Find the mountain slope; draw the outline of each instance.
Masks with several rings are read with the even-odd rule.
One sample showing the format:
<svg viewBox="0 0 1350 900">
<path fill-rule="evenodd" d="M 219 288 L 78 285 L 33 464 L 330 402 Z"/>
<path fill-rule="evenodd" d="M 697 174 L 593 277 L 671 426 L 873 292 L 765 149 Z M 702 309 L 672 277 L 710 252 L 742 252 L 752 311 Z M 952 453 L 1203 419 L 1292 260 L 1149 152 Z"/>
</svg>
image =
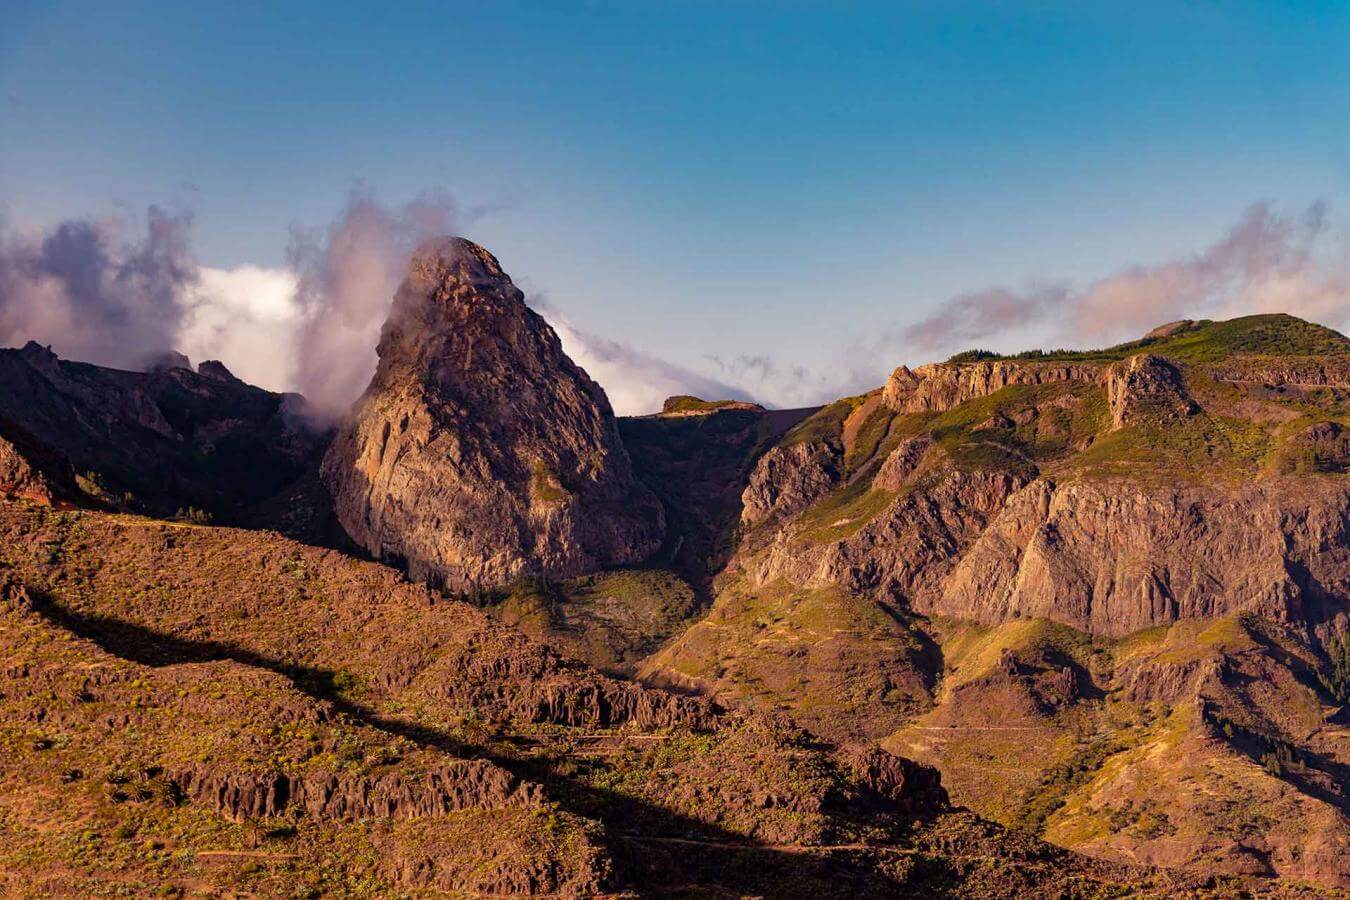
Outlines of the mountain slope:
<svg viewBox="0 0 1350 900">
<path fill-rule="evenodd" d="M 282 882 L 340 894 L 439 891 L 834 896 L 1173 893 L 1347 885 L 1346 703 L 1350 698 L 1350 341 L 1289 316 L 1171 324 L 1120 348 L 999 357 L 979 351 L 892 375 L 883 388 L 812 410 L 766 412 L 749 404 L 674 398 L 662 415 L 620 422 L 485 249 L 449 238 L 424 247 L 396 299 L 371 389 L 317 466 L 329 436 L 295 416 L 301 402 L 241 385 L 216 364 L 132 374 L 60 361 L 35 345 L 0 355 L 15 389 L 0 402 L 0 578 L 5 599 L 0 680 L 0 821 L 6 889 L 39 871 L 39 892 L 98 893 L 165 883 L 187 890 L 275 893 Z M 203 509 L 228 523 L 284 529 L 328 550 L 262 531 L 205 527 Z M 418 579 L 344 553 L 342 527 L 371 553 Z M 1095 861 L 1042 843 L 1029 832 L 1114 861 Z M 1178 867 L 1165 875 L 1122 862 Z"/>
<path fill-rule="evenodd" d="M 6 574 L 5 689 L 0 692 L 0 726 L 10 751 L 0 769 L 0 821 L 8 834 L 0 872 L 40 873 L 54 893 L 105 890 L 118 883 L 274 893 L 279 883 L 308 884 L 323 892 L 378 893 L 392 889 L 588 894 L 596 889 L 817 896 L 889 896 L 898 891 L 956 891 L 965 896 L 1000 896 L 1032 888 L 1118 891 L 1130 880 L 1161 885 L 1151 873 L 1096 864 L 949 810 L 933 772 L 872 748 L 828 746 L 781 721 L 615 681 L 561 658 L 469 607 L 404 581 L 388 568 L 266 534 L 8 502 L 0 503 L 0 570 Z"/>
<path fill-rule="evenodd" d="M 128 372 L 58 359 L 51 351 L 32 342 L 18 350 L 0 350 L 0 440 L 17 447 L 57 494 L 67 499 L 99 502 L 164 516 L 192 507 L 232 523 L 271 526 L 325 540 L 324 499 L 305 487 L 332 435 L 311 420 L 302 397 L 268 392 L 236 380 L 222 364 L 207 362 L 194 372 L 180 356 L 149 372 Z"/>
<path fill-rule="evenodd" d="M 1350 872 L 1346 848 L 1345 749 L 1340 743 L 1343 688 L 1330 688 L 1350 623 L 1350 343 L 1336 332 L 1283 315 L 1229 321 L 1174 323 L 1145 339 L 1103 351 L 1031 353 L 1007 359 L 976 351 L 943 363 L 896 370 L 882 390 L 829 405 L 796 427 L 761 457 L 745 484 L 739 545 L 720 578 L 712 611 L 639 667 L 646 679 L 786 712 L 836 740 L 875 736 L 944 770 L 957 799 L 984 814 L 1108 856 L 1343 885 Z M 1171 627 L 1174 641 L 1220 668 L 1202 685 L 1174 672 L 1137 677 L 1181 679 L 1186 685 L 1160 703 L 1117 699 L 1142 669 L 1111 664 L 1116 645 L 1144 629 Z M 1224 776 L 1194 772 L 1198 794 L 1170 803 L 1147 784 L 1149 770 L 1166 783 L 1174 754 Z M 1186 631 L 1192 621 L 1238 622 L 1262 639 L 1249 651 L 1204 645 L 1204 630 Z M 1247 712 L 1242 727 L 1212 718 L 1220 695 Z M 974 629 L 989 629 L 976 671 L 962 660 Z M 1241 687 L 1252 679 L 1275 679 L 1293 693 L 1252 693 Z M 1266 819 L 1289 823 L 1262 843 L 1249 840 Z M 1309 712 L 1297 726 L 1281 712 L 1290 702 Z M 1144 840 L 1138 820 L 1166 822 Z M 1266 754 L 1285 769 L 1264 774 Z"/>
</svg>

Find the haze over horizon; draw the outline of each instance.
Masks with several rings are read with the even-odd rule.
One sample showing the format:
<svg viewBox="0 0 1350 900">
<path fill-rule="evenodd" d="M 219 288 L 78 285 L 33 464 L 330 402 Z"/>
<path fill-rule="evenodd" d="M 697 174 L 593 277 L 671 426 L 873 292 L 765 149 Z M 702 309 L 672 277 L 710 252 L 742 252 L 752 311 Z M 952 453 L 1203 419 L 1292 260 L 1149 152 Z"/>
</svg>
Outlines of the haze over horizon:
<svg viewBox="0 0 1350 900">
<path fill-rule="evenodd" d="M 488 246 L 624 414 L 649 411 L 668 393 L 726 393 L 791 407 L 875 386 L 895 364 L 927 362 L 972 345 L 1004 350 L 1123 341 L 1167 319 L 1286 310 L 1343 330 L 1350 326 L 1347 209 L 1350 13 L 1336 5 L 1149 4 L 1121 11 L 1058 5 L 932 5 L 590 4 L 568 10 L 533 4 L 364 10 L 315 5 L 189 11 L 170 4 L 15 3 L 0 12 L 0 290 L 0 344 L 46 339 L 65 355 L 116 365 L 170 344 L 195 358 L 220 357 L 243 377 L 273 389 L 300 389 L 338 410 L 368 378 L 377 331 L 408 249 L 427 234 L 454 230 Z"/>
</svg>

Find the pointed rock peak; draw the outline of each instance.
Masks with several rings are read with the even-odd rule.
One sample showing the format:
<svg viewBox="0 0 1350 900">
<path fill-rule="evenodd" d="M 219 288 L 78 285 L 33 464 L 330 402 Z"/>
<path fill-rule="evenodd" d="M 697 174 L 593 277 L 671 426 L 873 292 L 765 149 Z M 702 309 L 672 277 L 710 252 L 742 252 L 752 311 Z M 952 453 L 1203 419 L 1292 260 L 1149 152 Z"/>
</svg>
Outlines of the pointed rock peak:
<svg viewBox="0 0 1350 900">
<path fill-rule="evenodd" d="M 506 277 L 497 259 L 485 248 L 462 237 L 446 236 L 426 241 L 418 247 L 411 258 L 409 272 L 411 276 L 433 281 L 452 279 L 459 282 L 478 283 L 489 283 Z"/>
<path fill-rule="evenodd" d="M 202 377 L 224 382 L 236 382 L 240 381 L 223 363 L 217 360 L 208 360 L 201 363 L 197 369 L 197 373 Z"/>
<path fill-rule="evenodd" d="M 375 381 L 389 378 L 409 367 L 421 371 L 434 370 L 437 379 L 444 379 L 471 368 L 481 370 L 506 365 L 532 347 L 548 356 L 561 356 L 561 348 L 545 348 L 543 344 L 559 344 L 548 324 L 525 304 L 523 295 L 490 252 L 464 238 L 444 237 L 425 242 L 411 257 L 407 273 L 397 291 L 377 348 L 380 364 Z M 592 391 L 609 407 L 599 387 L 590 382 Z"/>
<path fill-rule="evenodd" d="M 180 352 L 173 350 L 168 350 L 150 359 L 144 370 L 149 373 L 154 373 L 166 371 L 173 369 L 184 369 L 191 370 L 192 366 L 189 358 Z"/>
<path fill-rule="evenodd" d="M 442 238 L 423 244 L 413 256 L 381 335 L 377 371 L 351 420 L 344 424 L 325 459 L 323 474 L 334 496 L 339 518 L 351 537 L 379 557 L 406 564 L 411 576 L 462 590 L 499 586 L 524 575 L 573 576 L 608 566 L 640 561 L 656 549 L 665 531 L 660 503 L 634 476 L 605 392 L 563 353 L 558 337 L 543 319 L 526 306 L 523 295 L 488 251 L 463 238 Z"/>
</svg>

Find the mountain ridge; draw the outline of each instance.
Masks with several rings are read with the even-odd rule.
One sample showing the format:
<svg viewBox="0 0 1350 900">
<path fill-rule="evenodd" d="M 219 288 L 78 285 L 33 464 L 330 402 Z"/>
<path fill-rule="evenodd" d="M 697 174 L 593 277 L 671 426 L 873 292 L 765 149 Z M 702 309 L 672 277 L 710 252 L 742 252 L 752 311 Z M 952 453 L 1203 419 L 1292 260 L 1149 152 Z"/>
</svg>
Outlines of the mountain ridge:
<svg viewBox="0 0 1350 900">
<path fill-rule="evenodd" d="M 678 396 L 657 416 L 620 419 L 483 247 L 444 238 L 417 253 L 380 340 L 380 370 L 335 437 L 304 416 L 302 401 L 244 386 L 222 366 L 169 359 L 142 374 L 61 361 L 39 345 L 0 353 L 0 373 L 16 388 L 0 399 L 0 564 L 11 665 L 0 698 L 0 728 L 40 786 L 40 809 L 25 801 L 23 771 L 8 766 L 0 790 L 14 852 L 106 885 L 110 853 L 65 854 L 16 821 L 34 815 L 75 843 L 82 816 L 104 824 L 98 846 L 120 848 L 141 828 L 154 842 L 263 864 L 168 865 L 154 852 L 132 854 L 135 872 L 267 892 L 297 876 L 321 889 L 589 893 L 608 890 L 884 896 L 903 889 L 988 897 L 1026 891 L 1195 893 L 1350 886 L 1344 710 L 1350 699 L 1350 340 L 1287 315 L 1169 324 L 1117 348 L 997 356 L 980 350 L 892 374 L 881 388 L 815 409 L 786 411 Z M 307 853 L 269 852 L 262 829 L 287 830 L 341 861 L 331 876 Z M 197 731 L 236 735 L 216 754 L 172 722 L 177 697 Z"/>
</svg>

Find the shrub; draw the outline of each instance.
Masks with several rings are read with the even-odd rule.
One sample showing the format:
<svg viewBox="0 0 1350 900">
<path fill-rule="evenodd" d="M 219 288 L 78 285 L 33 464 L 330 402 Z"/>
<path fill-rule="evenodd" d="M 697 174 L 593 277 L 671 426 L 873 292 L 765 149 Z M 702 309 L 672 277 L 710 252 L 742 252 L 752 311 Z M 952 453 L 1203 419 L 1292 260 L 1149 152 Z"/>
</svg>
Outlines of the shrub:
<svg viewBox="0 0 1350 900">
<path fill-rule="evenodd" d="M 210 513 L 192 506 L 190 506 L 185 509 L 179 508 L 174 517 L 177 520 L 199 525 L 207 525 L 211 523 L 213 518 Z"/>
<path fill-rule="evenodd" d="M 1350 639 L 1340 634 L 1335 634 L 1327 641 L 1326 648 L 1328 659 L 1319 672 L 1319 678 L 1326 690 L 1341 704 L 1350 702 Z"/>
<path fill-rule="evenodd" d="M 1000 358 L 1000 355 L 994 352 L 983 349 L 969 349 L 955 354 L 948 358 L 947 363 L 951 364 L 973 362 Z"/>
</svg>

